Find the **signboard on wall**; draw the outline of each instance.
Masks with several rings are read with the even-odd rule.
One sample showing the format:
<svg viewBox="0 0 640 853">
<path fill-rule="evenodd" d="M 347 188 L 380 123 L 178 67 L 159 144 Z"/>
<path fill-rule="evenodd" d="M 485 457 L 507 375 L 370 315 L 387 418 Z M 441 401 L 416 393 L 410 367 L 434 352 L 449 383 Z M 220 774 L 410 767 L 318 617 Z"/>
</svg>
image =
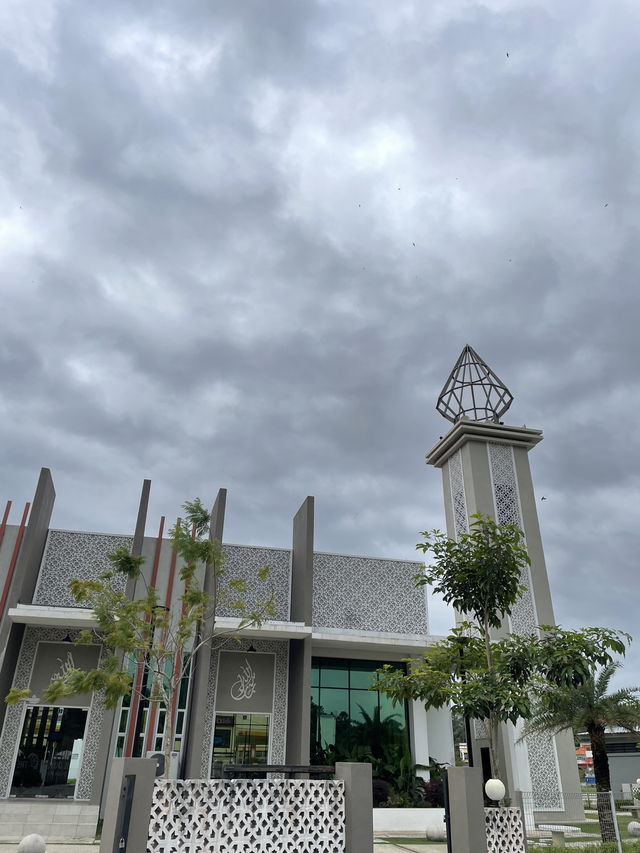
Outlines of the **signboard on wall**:
<svg viewBox="0 0 640 853">
<path fill-rule="evenodd" d="M 271 653 L 234 652 L 220 651 L 216 692 L 216 713 L 254 713 L 271 714 L 273 702 L 275 663 L 275 655 Z"/>
<path fill-rule="evenodd" d="M 33 694 L 44 704 L 43 692 L 55 678 L 65 673 L 69 669 L 74 668 L 89 670 L 97 667 L 100 651 L 100 647 L 96 645 L 76 645 L 72 643 L 58 643 L 40 641 L 37 647 L 29 686 Z M 91 703 L 91 694 L 80 694 L 76 696 L 66 696 L 55 702 L 47 704 L 69 707 L 88 707 Z"/>
</svg>

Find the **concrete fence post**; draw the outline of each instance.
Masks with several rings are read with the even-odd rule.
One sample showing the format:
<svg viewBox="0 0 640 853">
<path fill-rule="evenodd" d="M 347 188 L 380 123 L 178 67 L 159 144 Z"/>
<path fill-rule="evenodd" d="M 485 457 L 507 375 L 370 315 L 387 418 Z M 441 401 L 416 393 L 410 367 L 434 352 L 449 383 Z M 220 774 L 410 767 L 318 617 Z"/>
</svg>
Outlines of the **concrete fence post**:
<svg viewBox="0 0 640 853">
<path fill-rule="evenodd" d="M 523 830 L 524 842 L 524 847 L 525 851 L 528 851 L 527 832 L 527 821 L 526 819 L 523 792 L 519 790 L 515 790 L 513 803 L 520 811 Z"/>
<path fill-rule="evenodd" d="M 116 758 L 112 761 L 100 847 L 100 853 L 146 853 L 152 801 L 157 765 L 155 759 Z"/>
<path fill-rule="evenodd" d="M 335 779 L 343 780 L 345 789 L 345 853 L 373 853 L 373 809 L 372 786 L 372 769 L 370 763 L 357 763 L 337 762 L 335 766 Z"/>
<path fill-rule="evenodd" d="M 451 853 L 487 853 L 487 841 L 483 794 L 483 780 L 481 767 L 449 767 L 447 771 L 449 790 L 449 826 L 451 846 Z"/>
</svg>

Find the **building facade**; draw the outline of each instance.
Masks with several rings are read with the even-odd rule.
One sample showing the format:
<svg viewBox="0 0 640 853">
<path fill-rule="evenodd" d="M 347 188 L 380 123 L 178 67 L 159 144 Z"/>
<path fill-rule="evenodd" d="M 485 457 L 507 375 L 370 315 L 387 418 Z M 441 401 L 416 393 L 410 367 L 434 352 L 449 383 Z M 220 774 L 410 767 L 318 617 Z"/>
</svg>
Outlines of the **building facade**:
<svg viewBox="0 0 640 853">
<path fill-rule="evenodd" d="M 430 642 L 426 593 L 411 582 L 420 567 L 416 562 L 315 552 L 313 545 L 314 498 L 306 498 L 293 520 L 292 547 L 282 549 L 231 544 L 224 541 L 226 491 L 220 489 L 212 511 L 212 534 L 222 542 L 228 575 L 254 585 L 258 568 L 270 566 L 268 582 L 275 601 L 276 615 L 257 628 L 245 629 L 239 642 L 227 635 L 238 622 L 230 610 L 217 613 L 218 640 L 198 650 L 178 700 L 177 723 L 172 742 L 172 773 L 188 779 L 218 776 L 224 763 L 286 764 L 330 763 L 356 755 L 358 748 L 380 742 L 380 732 L 400 749 L 409 749 L 413 763 L 454 762 L 449 712 L 424 709 L 420 702 L 393 707 L 388 699 L 369 687 L 382 663 L 404 666 L 401 659 L 418 655 Z M 48 837 L 91 837 L 104 798 L 111 758 L 121 755 L 145 756 L 164 750 L 166 711 L 133 696 L 114 710 L 107 709 L 98 694 L 87 694 L 48 705 L 40 698 L 48 683 L 68 666 L 90 668 L 97 663 L 101 648 L 74 643 L 79 631 L 95 624 L 91 611 L 77 606 L 68 587 L 71 579 L 96 577 L 109 566 L 106 555 L 121 545 L 144 557 L 143 574 L 169 608 L 175 607 L 181 593 L 178 567 L 170 540 L 164 535 L 165 519 L 147 520 L 150 482 L 144 482 L 137 519 L 132 519 L 132 532 L 123 535 L 54 529 L 50 526 L 55 497 L 51 473 L 42 469 L 33 502 L 14 520 L 9 501 L 0 526 L 0 692 L 4 698 L 12 687 L 31 690 L 32 699 L 0 708 L 0 822 L 5 837 L 21 837 L 25 827 L 47 826 Z M 136 589 L 130 584 L 126 595 L 136 597 Z"/>
</svg>

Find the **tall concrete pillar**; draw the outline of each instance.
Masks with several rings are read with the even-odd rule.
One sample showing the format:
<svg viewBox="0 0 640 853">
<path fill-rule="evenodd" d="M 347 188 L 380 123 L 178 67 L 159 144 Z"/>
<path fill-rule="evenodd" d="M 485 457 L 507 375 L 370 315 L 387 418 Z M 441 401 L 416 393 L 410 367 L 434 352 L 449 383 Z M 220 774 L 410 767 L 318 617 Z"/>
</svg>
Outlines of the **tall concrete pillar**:
<svg viewBox="0 0 640 853">
<path fill-rule="evenodd" d="M 11 622 L 6 613 L 18 603 L 31 604 L 37 581 L 55 500 L 55 491 L 50 470 L 42 467 L 27 524 L 8 592 L 4 613 L 0 613 L 0 732 L 3 725 L 7 706 L 3 700 L 5 696 L 10 690 L 24 633 L 25 625 Z"/>
<path fill-rule="evenodd" d="M 210 755 L 207 760 L 207 767 L 203 766 L 203 744 L 206 738 L 206 709 L 212 650 L 210 643 L 204 643 L 193 656 L 191 663 L 191 687 L 186 732 L 186 745 L 182 777 L 186 779 L 200 779 L 205 773 L 205 778 L 209 778 L 209 769 Z M 222 542 L 226 504 L 227 490 L 223 488 L 218 493 L 211 513 L 210 534 L 211 541 Z M 212 571 L 206 571 L 203 590 L 215 600 L 216 577 Z M 201 636 L 211 635 L 216 615 L 212 612 L 201 628 Z"/>
<path fill-rule="evenodd" d="M 117 735 L 115 720 L 120 711 L 119 707 L 109 709 L 105 707 L 102 727 L 97 752 L 91 798 L 91 804 L 100 804 L 102 812 L 105 808 L 110 774 L 110 760 L 114 754 Z M 145 479 L 142 486 L 131 552 L 133 556 L 142 556 L 151 485 L 151 480 Z M 135 579 L 128 579 L 125 591 L 126 595 L 129 600 L 135 599 L 137 585 Z M 131 715 L 129 722 L 129 726 L 136 726 L 136 715 Z"/>
<path fill-rule="evenodd" d="M 310 753 L 311 637 L 289 640 L 288 709 L 286 747 L 286 763 L 302 765 L 309 763 Z M 292 622 L 300 622 L 307 626 L 312 626 L 314 507 L 314 497 L 308 496 L 294 518 L 293 529 L 290 618 Z"/>
<path fill-rule="evenodd" d="M 476 421 L 463 416 L 427 455 L 427 463 L 442 470 L 447 532 L 453 538 L 469 531 L 469 517 L 478 512 L 491 517 L 499 524 L 514 524 L 523 531 L 531 564 L 523 571 L 522 582 L 526 590 L 497 636 L 509 632 L 522 635 L 533 633 L 540 624 L 555 624 L 528 456 L 529 451 L 542 440 L 542 432 L 536 429 L 508 426 L 500 423 Z M 543 735 L 531 736 L 520 746 L 515 743 L 520 733 L 519 727 L 505 726 L 503 731 L 507 789 L 510 794 L 517 788 L 534 792 L 539 808 L 561 808 L 560 791 L 580 791 L 573 742 L 570 735 L 563 734 L 554 738 Z M 476 727 L 476 737 L 483 731 Z"/>
</svg>

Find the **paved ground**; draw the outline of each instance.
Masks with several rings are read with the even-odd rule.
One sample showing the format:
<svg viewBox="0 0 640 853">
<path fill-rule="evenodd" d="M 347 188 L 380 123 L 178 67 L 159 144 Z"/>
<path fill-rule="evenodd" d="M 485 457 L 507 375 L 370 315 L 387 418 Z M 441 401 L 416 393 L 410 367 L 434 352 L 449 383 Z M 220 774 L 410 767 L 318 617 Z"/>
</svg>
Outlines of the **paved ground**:
<svg viewBox="0 0 640 853">
<path fill-rule="evenodd" d="M 374 853 L 446 853 L 446 844 L 416 845 L 418 844 L 404 843 L 400 845 L 377 841 L 374 845 Z M 99 843 L 92 844 L 80 843 L 69 843 L 63 844 L 49 843 L 47 847 L 47 853 L 96 853 L 99 849 Z M 0 843 L 0 853 L 16 853 L 18 844 Z"/>
<path fill-rule="evenodd" d="M 52 843 L 46 844 L 47 853 L 98 853 L 99 849 L 99 842 L 92 843 L 76 843 L 72 842 L 64 843 Z M 0 853 L 16 853 L 18 846 L 18 842 L 13 843 L 7 842 L 0 842 Z"/>
</svg>

